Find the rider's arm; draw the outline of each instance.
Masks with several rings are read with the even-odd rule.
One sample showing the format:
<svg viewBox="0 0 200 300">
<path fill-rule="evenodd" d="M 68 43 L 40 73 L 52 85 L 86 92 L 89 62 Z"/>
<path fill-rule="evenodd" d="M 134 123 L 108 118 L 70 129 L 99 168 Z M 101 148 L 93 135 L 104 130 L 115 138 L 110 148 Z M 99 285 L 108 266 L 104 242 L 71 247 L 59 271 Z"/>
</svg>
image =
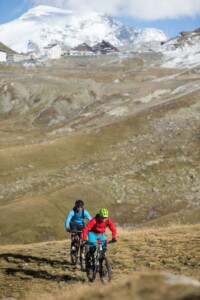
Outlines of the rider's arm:
<svg viewBox="0 0 200 300">
<path fill-rule="evenodd" d="M 109 218 L 108 221 L 108 226 L 112 233 L 112 238 L 116 238 L 117 233 L 116 232 L 116 228 L 112 219 Z"/>
<path fill-rule="evenodd" d="M 90 214 L 89 214 L 87 210 L 84 210 L 84 216 L 89 222 L 92 218 Z"/>
<path fill-rule="evenodd" d="M 66 230 L 70 228 L 69 225 L 71 220 L 74 215 L 74 211 L 72 209 L 66 218 L 65 222 L 65 226 Z"/>
</svg>

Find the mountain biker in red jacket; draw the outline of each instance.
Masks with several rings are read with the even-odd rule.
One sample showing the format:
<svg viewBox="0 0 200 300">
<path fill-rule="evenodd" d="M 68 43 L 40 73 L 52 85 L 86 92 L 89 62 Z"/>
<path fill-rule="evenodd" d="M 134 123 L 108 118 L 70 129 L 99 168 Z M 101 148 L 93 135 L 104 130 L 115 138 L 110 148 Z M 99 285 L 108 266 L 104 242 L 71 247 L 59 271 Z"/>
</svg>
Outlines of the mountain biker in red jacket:
<svg viewBox="0 0 200 300">
<path fill-rule="evenodd" d="M 87 241 L 87 235 L 89 242 L 90 250 L 95 251 L 96 247 L 96 243 L 97 239 L 101 240 L 103 244 L 103 249 L 106 250 L 106 239 L 105 232 L 107 227 L 109 228 L 112 233 L 112 242 L 116 242 L 116 228 L 112 219 L 110 218 L 109 217 L 109 213 L 107 209 L 106 208 L 102 208 L 98 214 L 88 222 L 88 224 L 84 227 L 83 232 L 83 240 Z"/>
</svg>

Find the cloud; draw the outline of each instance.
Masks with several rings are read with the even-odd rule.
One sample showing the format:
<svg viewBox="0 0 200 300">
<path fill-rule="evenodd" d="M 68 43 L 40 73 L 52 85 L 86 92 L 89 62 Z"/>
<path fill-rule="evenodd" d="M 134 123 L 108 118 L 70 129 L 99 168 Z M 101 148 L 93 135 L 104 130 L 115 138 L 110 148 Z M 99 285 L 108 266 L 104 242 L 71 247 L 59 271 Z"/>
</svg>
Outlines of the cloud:
<svg viewBox="0 0 200 300">
<path fill-rule="evenodd" d="M 113 16 L 117 16 L 132 17 L 141 20 L 152 21 L 164 19 L 177 19 L 181 17 L 195 17 L 200 15 L 200 0 L 99 0 L 36 0 L 29 0 L 32 4 L 37 5 L 43 4 L 44 5 L 49 5 L 68 9 L 73 10 L 83 11 L 92 10 L 102 13 L 106 13 Z"/>
</svg>

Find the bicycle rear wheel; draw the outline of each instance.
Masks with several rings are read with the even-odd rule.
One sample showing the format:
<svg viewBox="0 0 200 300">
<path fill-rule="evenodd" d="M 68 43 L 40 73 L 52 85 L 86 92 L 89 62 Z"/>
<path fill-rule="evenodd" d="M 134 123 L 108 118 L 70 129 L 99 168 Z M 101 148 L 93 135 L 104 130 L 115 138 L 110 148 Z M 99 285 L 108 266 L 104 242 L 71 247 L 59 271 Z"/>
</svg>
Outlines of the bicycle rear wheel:
<svg viewBox="0 0 200 300">
<path fill-rule="evenodd" d="M 108 259 L 105 255 L 100 261 L 100 266 L 99 271 L 100 279 L 103 284 L 109 284 L 107 283 L 111 282 L 112 278 L 112 273 L 110 264 Z"/>
</svg>

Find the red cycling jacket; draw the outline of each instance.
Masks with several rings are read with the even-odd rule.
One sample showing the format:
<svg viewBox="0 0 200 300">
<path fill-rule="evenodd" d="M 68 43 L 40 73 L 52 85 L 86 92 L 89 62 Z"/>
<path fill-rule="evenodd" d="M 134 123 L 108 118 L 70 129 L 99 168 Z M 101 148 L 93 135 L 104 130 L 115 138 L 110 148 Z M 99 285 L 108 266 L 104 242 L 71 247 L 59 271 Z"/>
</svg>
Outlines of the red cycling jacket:
<svg viewBox="0 0 200 300">
<path fill-rule="evenodd" d="M 93 217 L 84 228 L 83 231 L 83 239 L 86 240 L 87 240 L 87 235 L 89 230 L 97 235 L 104 234 L 106 230 L 107 227 L 111 230 L 112 234 L 112 238 L 116 238 L 116 228 L 112 219 L 110 218 L 109 218 L 105 220 L 100 220 L 96 217 Z"/>
</svg>

